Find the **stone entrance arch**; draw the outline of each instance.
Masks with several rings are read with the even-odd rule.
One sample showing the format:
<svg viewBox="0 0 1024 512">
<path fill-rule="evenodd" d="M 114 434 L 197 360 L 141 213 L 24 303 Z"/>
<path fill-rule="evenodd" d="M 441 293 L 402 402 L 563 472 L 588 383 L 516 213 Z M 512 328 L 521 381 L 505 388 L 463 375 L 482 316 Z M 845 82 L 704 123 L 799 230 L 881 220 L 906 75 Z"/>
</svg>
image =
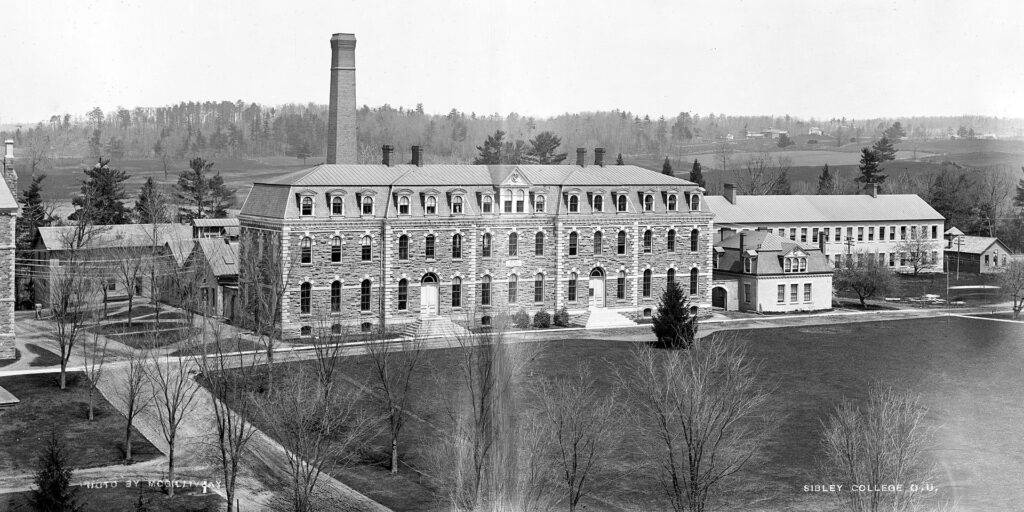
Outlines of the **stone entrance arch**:
<svg viewBox="0 0 1024 512">
<path fill-rule="evenodd" d="M 420 289 L 420 316 L 434 316 L 439 314 L 439 280 L 436 274 L 432 273 L 426 273 L 421 280 Z"/>
<path fill-rule="evenodd" d="M 712 287 L 712 308 L 720 308 L 724 310 L 728 310 L 728 291 L 724 287 L 718 286 Z"/>
</svg>

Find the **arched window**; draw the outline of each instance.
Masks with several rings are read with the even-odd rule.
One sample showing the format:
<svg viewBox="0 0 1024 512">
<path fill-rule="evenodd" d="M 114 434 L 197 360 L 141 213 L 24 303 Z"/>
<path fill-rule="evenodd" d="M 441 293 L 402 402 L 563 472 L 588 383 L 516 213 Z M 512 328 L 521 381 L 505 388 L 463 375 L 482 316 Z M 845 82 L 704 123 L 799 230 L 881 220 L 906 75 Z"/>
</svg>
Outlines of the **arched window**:
<svg viewBox="0 0 1024 512">
<path fill-rule="evenodd" d="M 525 195 L 526 195 L 524 190 L 521 189 L 516 191 L 516 212 L 521 213 L 525 212 Z"/>
<path fill-rule="evenodd" d="M 341 311 L 341 303 L 342 285 L 340 281 L 335 281 L 331 283 L 330 296 L 330 305 L 332 313 L 337 313 Z"/>
<path fill-rule="evenodd" d="M 667 248 L 668 252 L 675 252 L 675 244 L 676 232 L 674 229 L 670 229 L 667 234 Z"/>
<path fill-rule="evenodd" d="M 333 196 L 331 199 L 331 211 L 332 215 L 343 215 L 343 198 L 339 196 Z"/>
<path fill-rule="evenodd" d="M 690 252 L 694 252 L 698 251 L 698 244 L 700 233 L 698 229 L 693 229 L 690 234 Z"/>
<path fill-rule="evenodd" d="M 571 195 L 569 198 L 569 213 L 577 213 L 579 210 L 579 197 L 576 195 Z"/>
<path fill-rule="evenodd" d="M 595 195 L 593 198 L 593 207 L 595 212 L 603 212 L 603 196 L 599 195 Z"/>
<path fill-rule="evenodd" d="M 451 292 L 451 303 L 452 307 L 461 307 L 461 301 L 462 281 L 460 277 L 456 277 L 452 279 Z"/>
<path fill-rule="evenodd" d="M 692 194 L 690 197 L 690 211 L 700 211 L 701 208 L 700 203 L 700 195 L 696 194 Z"/>
<path fill-rule="evenodd" d="M 617 286 L 616 295 L 617 299 L 625 299 L 626 283 L 626 275 L 625 271 L 620 271 L 617 278 Z"/>
<path fill-rule="evenodd" d="M 408 281 L 405 279 L 401 279 L 398 284 L 398 310 L 408 310 Z"/>
<path fill-rule="evenodd" d="M 676 211 L 677 205 L 677 196 L 674 194 L 669 194 L 667 200 L 667 207 L 669 211 Z"/>
<path fill-rule="evenodd" d="M 374 201 L 372 197 L 368 196 L 364 196 L 362 199 L 362 215 L 372 215 L 374 211 Z"/>
<path fill-rule="evenodd" d="M 485 275 L 482 279 L 481 284 L 481 305 L 485 306 L 489 306 L 491 303 L 491 278 L 489 275 Z"/>
<path fill-rule="evenodd" d="M 311 283 L 305 282 L 300 285 L 300 314 L 311 314 Z"/>
<path fill-rule="evenodd" d="M 508 256 L 518 256 L 518 234 L 514 232 L 509 234 L 508 239 Z"/>
<path fill-rule="evenodd" d="M 371 260 L 372 256 L 372 250 L 371 252 L 372 245 L 372 241 L 371 237 L 367 235 L 362 237 L 361 242 L 361 261 L 367 261 Z"/>
<path fill-rule="evenodd" d="M 306 196 L 301 199 L 301 210 L 300 214 L 303 216 L 309 216 L 313 215 L 313 197 Z"/>
<path fill-rule="evenodd" d="M 437 213 L 437 198 L 434 196 L 430 196 L 426 198 L 426 202 L 425 213 L 429 215 L 433 215 Z"/>
<path fill-rule="evenodd" d="M 650 269 L 646 269 L 643 273 L 642 288 L 642 292 L 644 297 L 651 297 L 651 291 L 652 273 Z"/>
<path fill-rule="evenodd" d="M 535 199 L 535 212 L 540 213 L 545 212 L 546 200 L 544 195 L 538 194 Z"/>
<path fill-rule="evenodd" d="M 645 230 L 643 237 L 643 251 L 646 253 L 652 253 L 653 235 L 651 230 Z"/>
<path fill-rule="evenodd" d="M 648 194 L 644 196 L 644 211 L 653 211 L 654 202 L 654 198 L 652 194 Z"/>
<path fill-rule="evenodd" d="M 463 214 L 463 200 L 462 196 L 455 196 L 452 200 L 452 214 Z"/>
<path fill-rule="evenodd" d="M 340 263 L 342 259 L 342 247 L 341 238 L 337 236 L 331 238 L 331 263 Z"/>
<path fill-rule="evenodd" d="M 503 211 L 507 213 L 512 213 L 512 191 L 508 189 L 502 190 L 502 194 Z"/>
<path fill-rule="evenodd" d="M 435 237 L 432 233 L 426 236 L 425 247 L 425 258 L 430 259 L 435 259 Z"/>
<path fill-rule="evenodd" d="M 300 249 L 300 263 L 305 264 L 311 264 L 312 243 L 312 239 L 308 237 L 304 237 L 301 242 Z"/>
<path fill-rule="evenodd" d="M 675 269 L 669 269 L 667 270 L 666 279 L 667 283 L 671 285 L 675 280 L 675 273 L 676 275 Z"/>
<path fill-rule="evenodd" d="M 569 243 L 568 252 L 569 256 L 576 256 L 578 253 L 578 235 L 575 231 L 569 234 Z"/>
<path fill-rule="evenodd" d="M 696 295 L 698 292 L 698 270 L 694 267 L 690 272 L 689 294 Z"/>
<path fill-rule="evenodd" d="M 481 238 L 481 257 L 491 257 L 491 242 L 492 238 L 489 233 L 484 233 Z"/>
<path fill-rule="evenodd" d="M 405 215 L 409 214 L 410 200 L 408 196 L 403 196 L 399 198 L 398 204 L 399 208 L 398 214 Z"/>
<path fill-rule="evenodd" d="M 409 237 L 406 235 L 400 235 L 398 242 L 398 258 L 401 260 L 407 260 L 409 257 Z"/>
<path fill-rule="evenodd" d="M 509 276 L 508 283 L 508 303 L 515 303 L 517 300 L 517 288 L 518 280 L 517 275 L 513 274 Z"/>
<path fill-rule="evenodd" d="M 577 301 L 577 287 L 578 275 L 575 273 L 571 273 L 569 278 L 568 287 L 568 301 Z"/>
<path fill-rule="evenodd" d="M 538 232 L 535 236 L 535 255 L 540 256 L 544 254 L 544 232 Z"/>
<path fill-rule="evenodd" d="M 360 291 L 360 311 L 370 311 L 371 295 L 371 281 L 367 279 L 361 282 Z"/>
<path fill-rule="evenodd" d="M 627 198 L 625 194 L 619 194 L 617 197 L 617 211 L 622 212 L 627 212 Z"/>
<path fill-rule="evenodd" d="M 595 255 L 599 255 L 603 253 L 603 236 L 600 231 L 596 231 L 593 235 L 593 250 Z"/>
<path fill-rule="evenodd" d="M 544 298 L 544 275 L 539 273 L 535 277 L 534 302 L 543 302 Z"/>
<path fill-rule="evenodd" d="M 462 237 L 459 233 L 452 236 L 452 258 L 458 259 L 462 257 Z"/>
<path fill-rule="evenodd" d="M 626 254 L 626 235 L 625 231 L 619 231 L 617 237 L 617 254 Z"/>
<path fill-rule="evenodd" d="M 483 213 L 492 213 L 493 209 L 493 200 L 491 196 L 484 196 L 482 200 L 482 209 Z"/>
</svg>

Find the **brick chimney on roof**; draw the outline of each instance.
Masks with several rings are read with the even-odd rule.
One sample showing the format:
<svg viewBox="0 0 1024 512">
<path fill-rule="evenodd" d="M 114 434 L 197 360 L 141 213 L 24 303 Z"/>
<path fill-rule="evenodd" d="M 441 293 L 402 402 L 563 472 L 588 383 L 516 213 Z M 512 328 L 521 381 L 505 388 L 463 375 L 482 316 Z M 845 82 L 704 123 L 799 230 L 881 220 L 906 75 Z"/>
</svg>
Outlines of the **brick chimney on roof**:
<svg viewBox="0 0 1024 512">
<path fill-rule="evenodd" d="M 329 104 L 326 164 L 357 164 L 356 144 L 356 104 L 355 53 L 356 39 L 353 34 L 338 33 L 333 35 L 330 41 L 332 51 L 331 68 L 331 78 Z"/>
<path fill-rule="evenodd" d="M 729 183 L 724 184 L 724 195 L 729 203 L 735 205 L 736 203 L 736 188 L 735 184 Z"/>
<path fill-rule="evenodd" d="M 576 150 L 577 156 L 576 161 L 576 165 L 582 167 L 586 167 L 586 156 L 587 150 L 584 148 L 577 148 Z"/>
<path fill-rule="evenodd" d="M 392 165 L 392 161 L 393 145 L 386 144 L 382 146 L 382 164 L 389 167 Z"/>
<path fill-rule="evenodd" d="M 603 159 L 604 159 L 605 149 L 603 148 L 595 148 L 595 165 L 602 167 L 604 166 Z"/>
<path fill-rule="evenodd" d="M 415 144 L 412 148 L 412 164 L 418 167 L 422 167 L 424 163 L 423 158 L 423 147 Z"/>
<path fill-rule="evenodd" d="M 2 163 L 0 163 L 0 169 L 3 173 L 3 178 L 14 196 L 18 197 L 17 182 L 17 174 L 15 170 L 14 149 L 14 140 L 8 139 L 4 141 L 5 148 Z"/>
</svg>

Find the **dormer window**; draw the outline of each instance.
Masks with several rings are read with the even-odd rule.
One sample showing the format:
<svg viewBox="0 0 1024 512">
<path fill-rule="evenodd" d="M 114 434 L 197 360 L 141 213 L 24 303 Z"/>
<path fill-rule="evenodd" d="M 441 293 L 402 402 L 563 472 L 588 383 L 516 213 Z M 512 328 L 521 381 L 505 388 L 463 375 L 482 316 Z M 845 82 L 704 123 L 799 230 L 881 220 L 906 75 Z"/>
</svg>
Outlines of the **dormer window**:
<svg viewBox="0 0 1024 512">
<path fill-rule="evenodd" d="M 339 196 L 332 196 L 331 199 L 331 215 L 343 215 L 343 198 Z"/>
<path fill-rule="evenodd" d="M 493 209 L 493 198 L 489 195 L 483 197 L 482 202 L 482 213 L 492 213 Z"/>
<path fill-rule="evenodd" d="M 579 213 L 579 195 L 573 195 L 569 197 L 568 205 L 569 205 L 569 213 Z"/>
<path fill-rule="evenodd" d="M 452 214 L 463 214 L 463 200 L 462 196 L 455 196 L 452 200 Z"/>
<path fill-rule="evenodd" d="M 644 197 L 644 211 L 653 211 L 654 201 L 654 197 L 650 194 L 646 194 Z"/>
<path fill-rule="evenodd" d="M 807 258 L 803 256 L 797 256 L 793 257 L 784 257 L 784 272 L 790 273 L 791 272 L 807 272 Z"/>
<path fill-rule="evenodd" d="M 545 206 L 546 200 L 544 195 L 538 194 L 535 199 L 535 205 L 534 203 L 536 213 L 545 213 Z"/>
<path fill-rule="evenodd" d="M 700 199 L 700 195 L 696 194 L 690 195 L 690 211 L 701 211 Z"/>
<path fill-rule="evenodd" d="M 593 208 L 595 212 L 603 212 L 603 196 L 599 195 L 595 195 L 593 199 Z"/>
<path fill-rule="evenodd" d="M 374 211 L 374 201 L 372 197 L 368 196 L 364 196 L 362 199 L 362 215 L 373 215 Z"/>
<path fill-rule="evenodd" d="M 616 200 L 617 212 L 627 212 L 627 199 L 625 194 L 619 194 Z"/>
<path fill-rule="evenodd" d="M 427 215 L 435 215 L 437 212 L 437 198 L 434 196 L 430 196 L 426 198 L 426 204 L 425 211 Z"/>
<path fill-rule="evenodd" d="M 313 198 L 309 196 L 306 196 L 301 199 L 301 207 L 300 214 L 303 216 L 313 216 Z"/>
<path fill-rule="evenodd" d="M 754 258 L 750 257 L 743 257 L 743 273 L 754 273 Z"/>
<path fill-rule="evenodd" d="M 520 190 L 516 191 L 516 213 L 523 213 L 525 210 L 525 191 L 520 189 Z"/>
<path fill-rule="evenodd" d="M 398 205 L 398 213 L 401 215 L 408 215 L 410 210 L 410 198 L 407 196 L 403 196 L 399 198 Z"/>
<path fill-rule="evenodd" d="M 667 209 L 670 211 L 676 211 L 677 207 L 677 198 L 676 194 L 669 194 L 667 198 Z"/>
<path fill-rule="evenodd" d="M 512 191 L 508 189 L 502 191 L 503 212 L 508 213 L 512 213 Z"/>
</svg>

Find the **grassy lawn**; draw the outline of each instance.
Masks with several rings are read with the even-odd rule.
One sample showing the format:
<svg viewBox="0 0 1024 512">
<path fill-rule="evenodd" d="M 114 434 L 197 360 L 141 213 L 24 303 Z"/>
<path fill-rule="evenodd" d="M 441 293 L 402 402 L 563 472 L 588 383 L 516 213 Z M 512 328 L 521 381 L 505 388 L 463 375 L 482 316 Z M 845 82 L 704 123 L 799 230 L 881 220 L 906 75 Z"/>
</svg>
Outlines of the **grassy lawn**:
<svg viewBox="0 0 1024 512">
<path fill-rule="evenodd" d="M 157 487 L 150 487 L 144 483 L 139 487 L 125 488 L 121 486 L 114 488 L 94 489 L 80 488 L 77 495 L 79 503 L 84 505 L 83 512 L 126 512 L 135 511 L 140 498 L 149 505 L 146 510 L 152 512 L 202 512 L 219 510 L 224 500 L 215 493 L 186 492 L 182 489 L 177 490 L 174 498 L 170 499 Z M 12 511 L 30 511 L 29 500 L 32 492 L 22 492 L 0 495 L 0 509 Z"/>
<path fill-rule="evenodd" d="M 954 317 L 950 318 L 754 330 L 734 332 L 735 342 L 747 345 L 752 356 L 764 362 L 764 381 L 777 385 L 776 406 L 786 416 L 776 440 L 767 448 L 767 463 L 751 469 L 723 489 L 715 508 L 726 510 L 785 510 L 808 511 L 835 510 L 834 504 L 822 496 L 802 493 L 802 485 L 821 483 L 814 469 L 820 454 L 820 423 L 844 397 L 860 402 L 875 379 L 921 394 L 930 411 L 928 421 L 939 428 L 932 451 L 940 466 L 940 480 L 933 482 L 945 498 L 957 497 L 965 510 L 1008 510 L 1024 499 L 1024 490 L 1017 485 L 1024 474 L 1021 464 L 1024 452 L 1018 440 L 1024 432 L 1024 407 L 1018 392 L 1024 385 L 1022 331 L 1016 324 Z M 376 439 L 361 466 L 332 472 L 342 481 L 397 511 L 444 510 L 429 484 L 404 466 L 399 477 L 391 477 L 378 462 L 385 450 L 385 439 Z M 618 480 L 600 487 L 586 503 L 589 510 L 666 510 L 659 486 L 645 467 L 636 436 L 625 435 L 615 457 L 621 469 L 635 469 Z M 520 394 L 526 401 L 521 413 L 528 414 L 529 401 L 525 383 L 540 376 L 567 375 L 581 359 L 589 361 L 595 373 L 608 375 L 612 364 L 618 364 L 630 357 L 631 343 L 582 339 L 547 342 L 542 356 L 533 361 Z M 454 361 L 451 350 L 428 351 L 414 386 L 419 394 L 414 412 L 429 423 L 445 427 L 444 394 L 453 385 L 444 378 L 453 376 Z M 409 422 L 404 435 L 404 463 L 425 471 L 424 450 L 439 433 L 421 421 Z M 344 371 L 357 382 L 369 382 L 369 360 L 355 357 L 345 364 Z M 600 391 L 606 393 L 610 377 Z"/>
<path fill-rule="evenodd" d="M 43 374 L 12 376 L 0 378 L 0 385 L 18 398 L 21 402 L 15 406 L 0 410 L 0 438 L 5 439 L 0 445 L 0 473 L 15 473 L 34 472 L 38 458 L 53 427 L 58 426 L 64 430 L 73 464 L 77 467 L 98 467 L 122 463 L 125 418 L 99 394 L 95 395 L 95 421 L 87 421 L 88 401 L 88 389 L 82 373 L 68 373 L 68 389 L 61 391 L 57 385 L 58 374 Z M 137 432 L 133 436 L 133 457 L 139 461 L 149 460 L 161 454 Z"/>
</svg>

